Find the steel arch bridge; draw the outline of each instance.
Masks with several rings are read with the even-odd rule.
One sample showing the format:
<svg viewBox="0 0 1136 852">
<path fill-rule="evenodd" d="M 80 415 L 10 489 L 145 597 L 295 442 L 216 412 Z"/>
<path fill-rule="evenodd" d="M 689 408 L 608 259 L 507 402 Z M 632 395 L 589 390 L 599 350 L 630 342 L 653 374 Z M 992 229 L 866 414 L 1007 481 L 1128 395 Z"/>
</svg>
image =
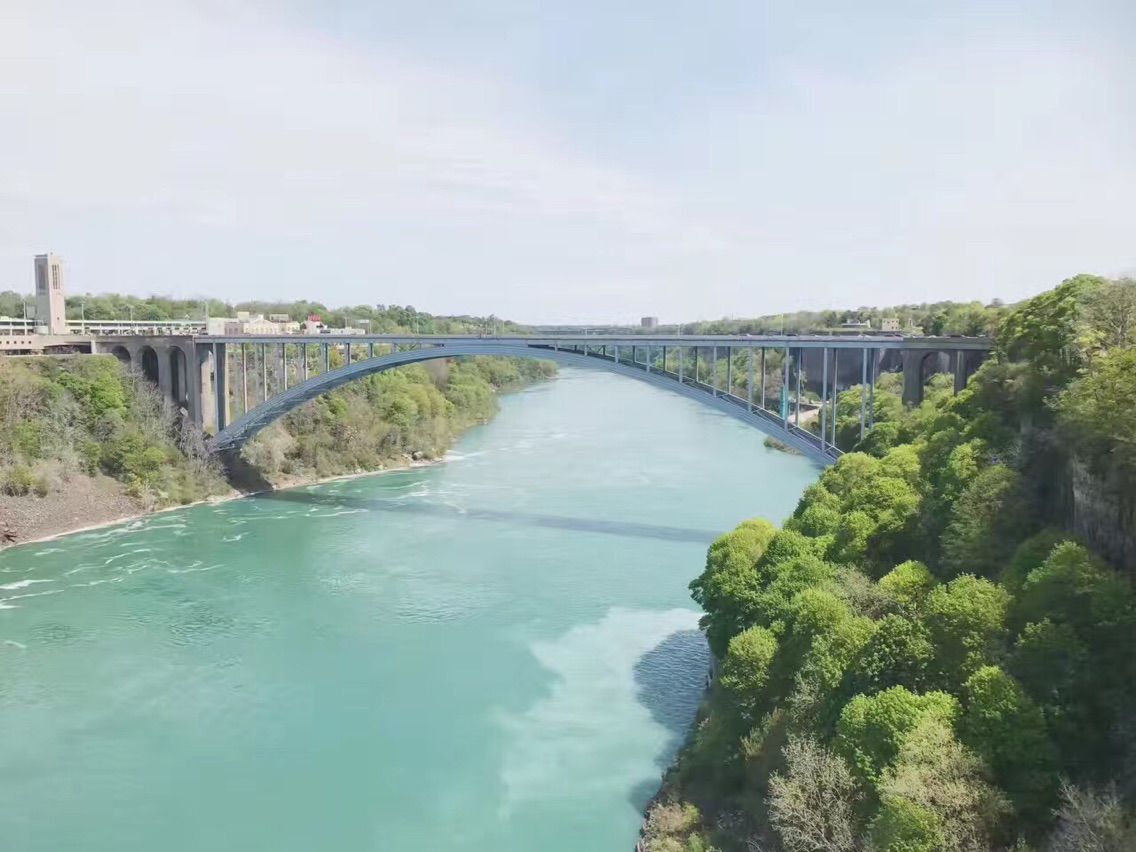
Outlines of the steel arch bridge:
<svg viewBox="0 0 1136 852">
<path fill-rule="evenodd" d="M 905 378 L 905 399 L 922 389 L 921 376 L 924 361 L 931 353 L 942 352 L 954 356 L 955 390 L 963 386 L 974 362 L 966 356 L 985 354 L 990 342 L 978 339 L 891 338 L 819 337 L 686 337 L 604 336 L 552 338 L 370 337 L 356 340 L 282 336 L 214 339 L 195 337 L 201 358 L 213 357 L 217 432 L 208 445 L 216 452 L 234 452 L 267 425 L 307 402 L 359 378 L 414 363 L 467 356 L 490 355 L 545 359 L 570 367 L 607 371 L 674 392 L 745 422 L 821 464 L 832 464 L 842 453 L 836 443 L 835 398 L 839 390 L 837 360 L 841 352 L 856 356 L 861 380 L 860 434 L 871 428 L 870 403 L 881 358 L 888 349 L 901 349 Z M 246 346 L 259 347 L 263 370 L 271 347 L 277 347 L 285 387 L 270 397 L 266 375 L 261 403 L 249 408 L 237 419 L 228 424 L 227 349 L 240 346 L 242 381 L 247 384 Z M 811 348 L 823 363 L 820 405 L 801 402 L 802 358 Z M 785 353 L 779 393 L 767 400 L 765 363 L 767 350 Z M 303 380 L 287 388 L 287 350 L 289 346 L 302 348 Z M 748 373 L 745 396 L 738 395 L 733 377 L 735 351 L 748 351 Z M 312 345 L 322 348 L 324 371 L 309 378 L 307 352 Z M 699 351 L 713 356 L 709 382 L 698 378 Z M 329 347 L 344 347 L 348 364 L 330 369 Z M 802 405 L 817 414 L 818 434 L 802 427 Z M 351 359 L 352 341 L 356 347 L 368 346 L 369 356 L 361 361 Z M 717 386 L 721 351 L 727 362 L 725 388 Z M 762 382 L 759 396 L 754 389 L 757 356 L 760 352 Z M 792 394 L 790 366 L 795 354 L 796 395 Z M 374 355 L 375 344 L 391 346 L 390 354 Z M 694 376 L 686 371 L 693 351 Z"/>
</svg>

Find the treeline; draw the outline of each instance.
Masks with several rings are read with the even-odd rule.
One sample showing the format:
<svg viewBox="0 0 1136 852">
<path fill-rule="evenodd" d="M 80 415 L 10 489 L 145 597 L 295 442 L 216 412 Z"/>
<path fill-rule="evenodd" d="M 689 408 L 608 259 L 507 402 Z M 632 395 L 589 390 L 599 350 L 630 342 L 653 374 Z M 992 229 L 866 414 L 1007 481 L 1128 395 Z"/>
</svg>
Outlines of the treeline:
<svg viewBox="0 0 1136 852">
<path fill-rule="evenodd" d="M 1105 517 L 1129 517 L 1136 492 L 1136 284 L 1080 276 L 1009 311 L 998 326 L 996 351 L 959 396 L 937 391 L 917 409 L 904 409 L 896 394 L 877 389 L 877 425 L 860 448 L 823 473 L 780 529 L 761 519 L 744 523 L 710 547 L 704 572 L 690 586 L 720 672 L 694 733 L 648 818 L 644 842 L 652 851 L 785 849 L 789 852 L 939 852 L 1136 850 L 1136 599 L 1124 547 L 1112 549 L 1113 565 L 1092 547 L 1136 535 L 1136 530 L 1096 527 L 1079 540 L 1070 505 L 1110 503 Z M 1070 494 L 1073 468 L 1092 470 L 1102 484 L 1099 494 Z"/>
<path fill-rule="evenodd" d="M 549 378 L 557 369 L 551 362 L 520 358 L 479 357 L 449 361 L 433 361 L 379 373 L 350 383 L 286 415 L 251 441 L 244 450 L 244 458 L 270 480 L 308 479 L 381 469 L 396 461 L 437 459 L 446 452 L 464 428 L 490 420 L 497 410 L 497 393 Z"/>
<path fill-rule="evenodd" d="M 208 458 L 199 434 L 185 426 L 152 385 L 130 372 L 112 357 L 0 359 L 0 491 L 11 496 L 44 496 L 62 489 L 69 478 L 78 475 L 105 475 L 125 483 L 129 493 L 150 507 L 188 503 L 227 490 L 219 468 Z"/>
<path fill-rule="evenodd" d="M 329 327 L 340 328 L 347 326 L 362 327 L 374 333 L 460 334 L 465 333 L 516 333 L 524 327 L 493 316 L 435 316 L 408 306 L 360 304 L 333 308 L 316 301 L 264 301 L 228 302 L 216 299 L 180 299 L 155 295 L 141 297 L 119 294 L 82 294 L 68 296 L 66 300 L 66 318 L 74 320 L 203 320 L 206 316 L 231 317 L 241 310 L 256 314 L 287 314 L 292 320 L 302 321 L 314 313 Z M 34 307 L 35 296 L 4 290 L 0 295 L 0 316 L 23 318 L 25 307 Z"/>
<path fill-rule="evenodd" d="M 903 332 L 911 331 L 928 335 L 988 336 L 994 334 L 1009 308 L 996 299 L 988 305 L 977 301 L 967 303 L 945 302 L 899 305 L 888 307 L 865 307 L 841 310 L 803 311 L 750 318 L 730 318 L 681 324 L 681 331 L 687 334 L 744 334 L 817 333 L 840 328 L 845 323 L 869 322 L 873 331 L 880 331 L 884 319 L 897 319 Z"/>
</svg>

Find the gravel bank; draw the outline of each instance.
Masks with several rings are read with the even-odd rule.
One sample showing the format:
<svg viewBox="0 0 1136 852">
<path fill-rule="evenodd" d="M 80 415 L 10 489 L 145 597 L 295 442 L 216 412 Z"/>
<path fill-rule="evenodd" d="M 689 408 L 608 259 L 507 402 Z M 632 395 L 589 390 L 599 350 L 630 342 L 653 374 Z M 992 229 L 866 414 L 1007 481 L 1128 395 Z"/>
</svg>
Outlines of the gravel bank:
<svg viewBox="0 0 1136 852">
<path fill-rule="evenodd" d="M 75 476 L 66 483 L 63 490 L 44 497 L 26 496 L 20 497 L 0 495 L 0 546 L 7 546 L 128 519 L 146 513 L 145 508 L 140 501 L 128 495 L 123 484 L 104 476 L 95 477 Z"/>
</svg>

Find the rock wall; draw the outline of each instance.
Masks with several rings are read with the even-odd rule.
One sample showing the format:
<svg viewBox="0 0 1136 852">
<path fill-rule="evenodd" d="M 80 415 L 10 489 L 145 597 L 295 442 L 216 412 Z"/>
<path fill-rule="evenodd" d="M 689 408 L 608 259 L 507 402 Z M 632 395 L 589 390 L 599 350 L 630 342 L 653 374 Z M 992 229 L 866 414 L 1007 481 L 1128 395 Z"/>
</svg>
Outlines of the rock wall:
<svg viewBox="0 0 1136 852">
<path fill-rule="evenodd" d="M 1071 504 L 1071 513 L 1066 519 L 1067 528 L 1113 564 L 1136 579 L 1136 490 L 1131 483 L 1124 483 L 1114 471 L 1098 473 L 1079 460 L 1073 459 L 1068 464 Z"/>
</svg>

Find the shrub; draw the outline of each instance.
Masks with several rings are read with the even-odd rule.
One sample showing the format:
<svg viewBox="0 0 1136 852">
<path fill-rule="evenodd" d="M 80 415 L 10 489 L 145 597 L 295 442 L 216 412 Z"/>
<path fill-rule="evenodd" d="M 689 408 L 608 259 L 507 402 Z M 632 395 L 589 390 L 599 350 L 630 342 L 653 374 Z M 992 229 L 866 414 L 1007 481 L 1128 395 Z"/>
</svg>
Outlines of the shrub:
<svg viewBox="0 0 1136 852">
<path fill-rule="evenodd" d="M 35 485 L 35 475 L 31 468 L 25 465 L 16 465 L 5 471 L 3 482 L 3 493 L 12 496 L 23 496 L 31 493 Z"/>
</svg>

